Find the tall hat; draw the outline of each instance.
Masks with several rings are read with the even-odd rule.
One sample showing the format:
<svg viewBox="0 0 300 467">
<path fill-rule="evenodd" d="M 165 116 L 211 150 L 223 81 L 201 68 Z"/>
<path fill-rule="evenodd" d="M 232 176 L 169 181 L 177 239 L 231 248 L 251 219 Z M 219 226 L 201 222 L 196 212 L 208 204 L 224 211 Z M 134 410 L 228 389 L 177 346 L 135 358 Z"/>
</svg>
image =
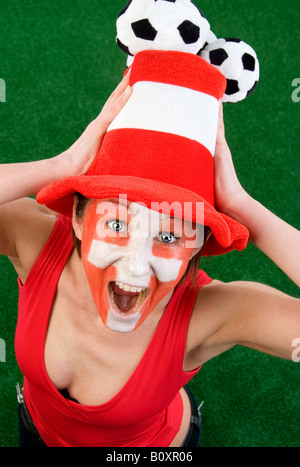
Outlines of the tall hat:
<svg viewBox="0 0 300 467">
<path fill-rule="evenodd" d="M 72 215 L 74 193 L 78 192 L 86 197 L 99 199 L 125 197 L 130 201 L 142 203 L 150 209 L 158 210 L 195 222 L 199 221 L 199 206 L 204 215 L 200 222 L 212 229 L 212 235 L 203 250 L 203 255 L 216 255 L 225 253 L 234 249 L 241 250 L 246 247 L 249 235 L 248 231 L 244 226 L 222 213 L 216 211 L 214 199 L 214 154 L 218 121 L 219 101 L 223 98 L 228 82 L 220 71 L 197 54 L 173 50 L 149 50 L 137 52 L 130 67 L 130 84 L 133 89 L 131 97 L 110 126 L 100 149 L 86 175 L 69 177 L 46 186 L 37 195 L 38 202 L 45 204 L 51 209 L 68 216 Z"/>
</svg>

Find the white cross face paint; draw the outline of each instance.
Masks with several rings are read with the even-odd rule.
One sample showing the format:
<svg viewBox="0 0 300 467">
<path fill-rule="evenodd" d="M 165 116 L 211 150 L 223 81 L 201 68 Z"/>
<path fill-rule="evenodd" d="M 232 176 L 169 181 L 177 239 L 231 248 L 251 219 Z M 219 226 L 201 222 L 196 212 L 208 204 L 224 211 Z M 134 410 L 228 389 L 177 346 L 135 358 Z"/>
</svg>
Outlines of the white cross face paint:
<svg viewBox="0 0 300 467">
<path fill-rule="evenodd" d="M 137 203 L 123 204 L 117 202 L 93 200 L 88 206 L 83 223 L 82 246 L 82 259 L 92 295 L 102 320 L 112 330 L 122 332 L 128 332 L 138 327 L 161 300 L 177 285 L 184 273 L 194 249 L 185 247 L 185 236 L 182 230 L 182 219 L 173 219 L 168 216 L 149 209 Z"/>
</svg>

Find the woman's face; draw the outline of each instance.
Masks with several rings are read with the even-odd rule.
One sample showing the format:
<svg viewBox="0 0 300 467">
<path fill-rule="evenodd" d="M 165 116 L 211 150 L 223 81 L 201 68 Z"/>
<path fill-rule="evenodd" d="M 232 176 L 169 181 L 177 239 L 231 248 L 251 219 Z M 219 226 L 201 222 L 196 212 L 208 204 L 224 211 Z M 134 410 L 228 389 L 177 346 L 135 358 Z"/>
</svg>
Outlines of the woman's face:
<svg viewBox="0 0 300 467">
<path fill-rule="evenodd" d="M 182 277 L 191 258 L 200 248 L 195 248 L 196 232 L 192 223 L 168 216 L 149 209 L 141 204 L 118 200 L 93 200 L 88 204 L 83 221 L 79 223 L 73 220 L 73 226 L 76 234 L 81 241 L 82 256 L 83 264 L 93 299 L 102 320 L 109 329 L 121 332 L 129 332 L 141 325 L 150 313 L 168 293 L 172 291 Z"/>
</svg>

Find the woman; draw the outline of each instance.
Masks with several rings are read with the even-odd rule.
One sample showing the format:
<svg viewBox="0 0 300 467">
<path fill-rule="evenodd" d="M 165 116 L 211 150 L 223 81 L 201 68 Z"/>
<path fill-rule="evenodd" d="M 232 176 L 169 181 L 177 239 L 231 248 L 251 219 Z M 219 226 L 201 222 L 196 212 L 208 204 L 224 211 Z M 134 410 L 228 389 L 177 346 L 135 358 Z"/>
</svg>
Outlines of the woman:
<svg viewBox="0 0 300 467">
<path fill-rule="evenodd" d="M 203 363 L 237 344 L 244 345 L 286 359 L 292 359 L 292 341 L 300 335 L 299 300 L 264 285 L 244 282 L 224 283 L 210 279 L 203 273 L 198 273 L 195 288 L 184 283 L 177 285 L 193 257 L 197 256 L 203 245 L 186 245 L 186 237 L 195 225 L 187 221 L 179 236 L 180 226 L 171 217 L 155 216 L 147 235 L 133 237 L 134 247 L 127 248 L 129 223 L 136 217 L 142 226 L 151 213 L 146 206 L 136 210 L 132 199 L 118 202 L 112 197 L 86 201 L 75 197 L 72 224 L 78 246 L 74 249 L 69 237 L 70 222 L 26 196 L 35 194 L 46 185 L 69 176 L 86 174 L 97 153 L 109 125 L 129 99 L 131 92 L 126 76 L 97 117 L 73 146 L 64 153 L 52 159 L 25 164 L 4 165 L 1 169 L 0 197 L 1 209 L 0 253 L 10 258 L 19 276 L 21 301 L 30 313 L 30 303 L 34 283 L 41 267 L 41 258 L 61 255 L 59 263 L 51 265 L 51 271 L 39 285 L 40 307 L 50 303 L 49 320 L 35 313 L 19 318 L 17 333 L 17 355 L 21 369 L 32 376 L 21 412 L 21 445 L 78 446 L 182 446 L 197 445 L 199 432 L 193 425 L 195 414 L 187 392 L 183 387 L 173 400 L 160 402 L 169 408 L 151 415 L 151 401 L 147 404 L 147 393 L 154 391 L 159 372 L 166 372 L 166 366 L 151 367 L 149 349 L 153 351 L 153 336 L 161 332 L 167 315 L 176 309 L 175 301 L 181 300 L 190 311 L 190 318 L 182 323 L 185 333 L 178 333 L 178 354 L 171 357 L 160 355 L 161 361 L 182 365 L 182 373 L 174 383 L 175 388 L 192 377 Z M 299 232 L 286 224 L 249 196 L 242 188 L 235 174 L 230 152 L 225 139 L 221 106 L 215 157 L 215 188 L 217 209 L 249 228 L 251 241 L 273 260 L 296 284 L 300 285 L 299 254 Z M 128 384 L 133 374 L 140 377 L 145 358 L 151 369 L 151 389 L 138 380 L 142 394 L 136 392 L 137 385 Z M 119 311 L 108 321 L 109 304 L 101 305 L 108 299 L 102 285 L 107 286 Z M 148 299 L 144 315 L 136 316 L 133 324 L 128 325 L 129 311 Z M 90 255 L 95 232 L 106 244 L 102 254 Z M 122 396 L 131 403 L 131 421 L 120 410 Z M 103 429 L 99 421 L 100 413 L 106 410 L 111 414 Z M 35 339 L 45 346 L 37 361 L 35 353 Z M 154 262 L 152 249 L 154 241 L 157 249 L 154 257 L 163 260 Z M 116 281 L 115 269 L 119 271 L 124 281 Z M 32 368 L 44 357 L 44 367 Z M 93 432 L 91 425 L 94 416 L 96 421 Z M 57 278 L 57 284 L 51 284 L 53 276 Z M 174 277 L 174 264 L 179 266 Z M 36 319 L 42 319 L 37 329 Z M 43 396 L 43 384 L 48 385 Z M 154 284 L 148 292 L 148 283 Z M 211 233 L 206 231 L 206 241 Z"/>
</svg>

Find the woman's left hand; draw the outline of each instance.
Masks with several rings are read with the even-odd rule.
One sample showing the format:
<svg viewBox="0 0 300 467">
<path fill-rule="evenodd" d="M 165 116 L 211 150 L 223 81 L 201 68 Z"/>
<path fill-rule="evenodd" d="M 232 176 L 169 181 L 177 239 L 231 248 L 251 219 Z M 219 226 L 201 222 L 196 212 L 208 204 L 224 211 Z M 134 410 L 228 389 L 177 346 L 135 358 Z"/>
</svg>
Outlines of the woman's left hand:
<svg viewBox="0 0 300 467">
<path fill-rule="evenodd" d="M 249 195 L 245 192 L 238 179 L 235 170 L 232 159 L 231 152 L 226 141 L 223 114 L 223 107 L 220 101 L 218 128 L 214 161 L 215 167 L 215 200 L 217 209 L 226 214 L 234 216 L 237 214 L 237 207 L 239 203 L 244 202 Z"/>
</svg>

